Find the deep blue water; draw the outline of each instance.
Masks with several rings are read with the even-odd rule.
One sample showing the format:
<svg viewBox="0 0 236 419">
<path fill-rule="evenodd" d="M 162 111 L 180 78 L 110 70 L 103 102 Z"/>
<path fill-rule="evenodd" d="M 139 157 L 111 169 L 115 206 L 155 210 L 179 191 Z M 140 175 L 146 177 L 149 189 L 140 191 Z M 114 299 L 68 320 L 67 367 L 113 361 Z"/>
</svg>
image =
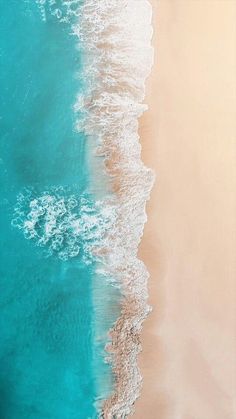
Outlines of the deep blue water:
<svg viewBox="0 0 236 419">
<path fill-rule="evenodd" d="M 76 72 L 82 72 L 82 58 L 75 44 L 79 41 L 70 35 L 69 26 L 61 23 L 53 16 L 48 16 L 47 23 L 42 20 L 38 4 L 32 0 L 2 0 L 0 4 L 0 84 L 1 88 L 0 119 L 1 140 L 0 147 L 1 198 L 0 203 L 0 250 L 1 254 L 0 287 L 0 419 L 81 419 L 98 417 L 95 401 L 102 398 L 111 389 L 112 379 L 110 368 L 103 363 L 103 347 L 107 331 L 115 317 L 106 319 L 105 307 L 113 300 L 115 306 L 116 293 L 102 278 L 99 286 L 99 279 L 95 273 L 95 263 L 85 264 L 80 257 L 69 257 L 65 260 L 58 257 L 56 251 L 50 256 L 44 252 L 49 249 L 37 246 L 34 240 L 27 240 L 22 231 L 12 225 L 18 194 L 32 193 L 32 199 L 46 193 L 53 194 L 53 188 L 61 186 L 61 196 L 65 198 L 75 193 L 78 198 L 87 192 L 91 181 L 87 162 L 89 157 L 85 137 L 75 131 L 73 107 L 77 94 L 82 87 L 79 79 L 75 77 Z M 101 340 L 96 344 L 96 325 L 101 319 Z M 103 303 L 99 299 L 100 293 L 103 297 Z"/>
</svg>

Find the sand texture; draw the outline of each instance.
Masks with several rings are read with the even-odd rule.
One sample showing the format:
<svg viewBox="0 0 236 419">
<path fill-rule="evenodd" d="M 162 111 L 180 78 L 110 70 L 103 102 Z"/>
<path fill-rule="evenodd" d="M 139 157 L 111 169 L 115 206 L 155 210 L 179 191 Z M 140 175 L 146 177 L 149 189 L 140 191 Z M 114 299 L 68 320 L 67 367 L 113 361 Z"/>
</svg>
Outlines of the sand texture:
<svg viewBox="0 0 236 419">
<path fill-rule="evenodd" d="M 150 303 L 153 307 L 153 312 L 144 323 L 142 338 L 143 351 L 139 358 L 143 382 L 142 395 L 136 403 L 135 419 L 232 419 L 236 417 L 235 402 L 236 353 L 235 349 L 236 307 L 235 269 L 236 229 L 235 211 L 236 171 L 235 167 L 236 103 L 236 0 L 152 0 L 154 33 L 155 62 L 151 76 L 148 81 L 146 102 L 150 108 L 139 121 L 144 163 L 156 171 L 157 179 L 147 208 L 148 218 L 139 254 L 150 272 L 149 287 Z"/>
</svg>

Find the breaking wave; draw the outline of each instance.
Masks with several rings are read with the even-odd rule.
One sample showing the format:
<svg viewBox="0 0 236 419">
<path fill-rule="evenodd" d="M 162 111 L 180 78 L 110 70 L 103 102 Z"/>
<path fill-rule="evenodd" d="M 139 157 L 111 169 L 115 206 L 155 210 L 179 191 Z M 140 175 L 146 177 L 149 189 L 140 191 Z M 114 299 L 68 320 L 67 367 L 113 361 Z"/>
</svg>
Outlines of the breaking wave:
<svg viewBox="0 0 236 419">
<path fill-rule="evenodd" d="M 84 49 L 86 62 L 83 76 L 86 81 L 86 91 L 78 96 L 74 109 L 77 114 L 77 130 L 84 132 L 99 155 L 104 157 L 104 169 L 109 175 L 114 194 L 114 203 L 116 207 L 116 220 L 112 229 L 107 231 L 106 244 L 108 251 L 104 256 L 103 263 L 107 272 L 117 279 L 123 295 L 121 315 L 110 332 L 111 342 L 107 347 L 116 380 L 114 393 L 103 405 L 102 416 L 106 418 L 123 418 L 132 413 L 134 403 L 140 392 L 142 379 L 137 363 L 137 356 L 141 349 L 140 342 L 140 334 L 143 321 L 149 312 L 147 285 L 148 273 L 144 264 L 137 257 L 138 248 L 146 219 L 145 207 L 154 181 L 154 173 L 144 165 L 141 159 L 141 150 L 138 131 L 138 119 L 147 108 L 143 102 L 145 94 L 145 80 L 149 74 L 153 63 L 153 50 L 151 46 L 152 30 L 152 12 L 150 4 L 147 0 L 85 0 L 79 9 L 78 24 L 72 25 L 73 34 L 79 38 L 80 45 Z"/>
<path fill-rule="evenodd" d="M 78 95 L 74 108 L 76 116 L 76 129 L 86 134 L 92 150 L 96 149 L 96 154 L 104 159 L 104 170 L 108 175 L 113 191 L 112 211 L 115 215 L 110 218 L 104 215 L 103 211 L 110 214 L 111 202 L 105 201 L 95 204 L 84 198 L 84 210 L 76 212 L 80 206 L 78 200 L 71 197 L 64 199 L 54 191 L 28 200 L 28 211 L 18 225 L 29 239 L 34 240 L 37 245 L 45 245 L 50 253 L 56 253 L 63 259 L 83 255 L 86 264 L 96 252 L 102 263 L 104 273 L 115 278 L 120 287 L 123 296 L 121 315 L 110 332 L 111 340 L 107 349 L 116 379 L 114 393 L 104 402 L 101 414 L 103 418 L 125 418 L 134 411 L 133 405 L 140 393 L 142 379 L 137 363 L 137 356 L 141 349 L 140 338 L 142 323 L 150 310 L 148 303 L 147 280 L 149 275 L 143 262 L 137 258 L 138 249 L 147 217 L 145 209 L 154 180 L 154 173 L 142 163 L 138 129 L 138 119 L 148 107 L 143 103 L 145 95 L 145 81 L 151 70 L 153 62 L 153 49 L 151 45 L 152 31 L 152 9 L 148 0 L 36 0 L 43 20 L 47 20 L 48 16 L 55 17 L 60 23 L 70 23 L 71 34 L 78 39 L 78 47 L 82 53 L 84 62 L 82 74 L 78 75 L 83 82 L 84 90 Z M 91 246 L 91 234 L 95 240 Z M 59 209 L 55 213 L 54 207 Z"/>
</svg>

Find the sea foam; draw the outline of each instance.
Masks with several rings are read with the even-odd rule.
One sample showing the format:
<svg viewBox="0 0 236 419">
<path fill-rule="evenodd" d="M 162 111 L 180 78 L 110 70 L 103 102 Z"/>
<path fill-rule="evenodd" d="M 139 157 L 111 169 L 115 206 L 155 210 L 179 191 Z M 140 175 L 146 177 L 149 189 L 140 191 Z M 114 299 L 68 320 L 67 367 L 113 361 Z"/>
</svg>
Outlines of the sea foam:
<svg viewBox="0 0 236 419">
<path fill-rule="evenodd" d="M 121 315 L 110 332 L 111 342 L 107 347 L 109 358 L 112 363 L 116 381 L 114 392 L 109 399 L 104 402 L 101 415 L 106 418 L 123 418 L 133 412 L 133 405 L 140 392 L 142 379 L 137 363 L 137 356 L 141 349 L 140 338 L 142 323 L 149 311 L 147 287 L 148 272 L 144 264 L 137 256 L 138 248 L 143 232 L 146 216 L 145 208 L 154 180 L 154 173 L 144 165 L 141 159 L 141 150 L 138 131 L 138 119 L 147 108 L 143 102 L 145 94 L 145 80 L 149 74 L 153 63 L 153 50 L 151 46 L 152 30 L 151 20 L 152 14 L 150 3 L 146 0 L 84 0 L 78 11 L 78 24 L 73 25 L 73 35 L 78 36 L 83 49 L 86 62 L 83 76 L 86 80 L 86 91 L 78 96 L 74 109 L 78 115 L 77 130 L 85 132 L 99 155 L 104 157 L 105 171 L 109 174 L 114 193 L 114 204 L 116 208 L 116 221 L 111 230 L 107 231 L 103 245 L 107 250 L 104 254 L 104 270 L 117 279 L 123 295 Z"/>
<path fill-rule="evenodd" d="M 13 218 L 12 225 L 20 229 L 23 233 L 26 239 L 30 240 L 37 246 L 42 248 L 46 257 L 53 256 L 65 261 L 71 258 L 76 258 L 88 265 L 95 261 L 99 263 L 101 256 L 99 256 L 99 250 L 107 234 L 115 223 L 116 216 L 115 209 L 108 201 L 96 201 L 88 194 L 71 193 L 69 189 L 64 187 L 51 187 L 39 194 L 35 189 L 25 189 L 18 195 Z"/>
<path fill-rule="evenodd" d="M 45 196 L 39 196 L 31 199 L 25 223 L 20 225 L 27 237 L 35 241 L 38 246 L 46 240 L 49 251 L 64 259 L 84 254 L 86 263 L 94 256 L 99 258 L 101 272 L 108 277 L 114 277 L 123 295 L 121 315 L 110 332 L 111 342 L 107 345 L 108 357 L 113 367 L 116 383 L 113 395 L 103 403 L 101 416 L 105 418 L 123 418 L 132 413 L 134 402 L 140 394 L 142 379 L 137 363 L 137 356 L 141 349 L 140 338 L 142 323 L 149 312 L 147 286 L 148 272 L 142 261 L 137 258 L 138 249 L 147 217 L 145 209 L 154 180 L 154 173 L 142 163 L 138 129 L 138 119 L 148 107 L 143 103 L 145 95 L 145 81 L 151 70 L 153 62 L 153 49 L 151 45 L 152 32 L 152 9 L 148 0 L 36 0 L 43 20 L 51 16 L 60 22 L 71 25 L 71 34 L 78 38 L 78 47 L 83 55 L 83 72 L 77 75 L 82 81 L 84 88 L 78 96 L 73 110 L 77 116 L 76 129 L 83 132 L 87 135 L 91 150 L 96 149 L 97 156 L 103 156 L 105 171 L 109 176 L 114 193 L 113 201 L 104 199 L 96 210 L 96 217 L 91 219 L 76 215 L 73 209 L 69 209 L 67 200 L 62 201 L 53 191 L 49 192 L 47 207 L 44 207 Z M 51 235 L 54 231 L 50 226 L 46 236 L 40 237 L 38 215 L 32 217 L 32 208 L 36 198 L 39 210 L 44 212 L 44 217 L 40 222 L 46 223 L 52 199 L 53 205 L 64 205 L 66 209 L 63 215 L 66 219 L 64 235 L 73 238 L 73 246 L 68 246 L 64 241 L 64 248 L 60 250 L 60 238 Z M 86 225 L 88 229 L 92 219 L 98 226 L 90 231 L 94 234 L 95 246 L 83 236 L 81 226 Z M 108 214 L 108 218 L 98 215 L 101 208 Z M 54 213 L 56 226 L 60 229 L 60 219 Z M 85 249 L 81 249 L 82 243 L 89 246 Z M 79 230 L 72 226 L 80 226 Z"/>
</svg>

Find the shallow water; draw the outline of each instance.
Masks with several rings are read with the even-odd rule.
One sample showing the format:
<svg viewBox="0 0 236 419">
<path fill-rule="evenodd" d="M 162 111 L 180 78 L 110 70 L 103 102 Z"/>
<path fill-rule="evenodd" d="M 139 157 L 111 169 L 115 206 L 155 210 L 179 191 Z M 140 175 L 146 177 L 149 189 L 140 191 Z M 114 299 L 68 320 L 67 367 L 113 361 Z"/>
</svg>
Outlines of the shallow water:
<svg viewBox="0 0 236 419">
<path fill-rule="evenodd" d="M 1 321 L 0 352 L 1 363 L 0 376 L 0 417 L 6 419 L 51 419 L 94 418 L 98 416 L 98 402 L 111 393 L 113 380 L 110 368 L 104 361 L 104 345 L 107 339 L 107 333 L 118 314 L 118 292 L 103 276 L 96 273 L 96 262 L 89 252 L 89 245 L 100 238 L 95 227 L 91 226 L 91 216 L 89 210 L 105 224 L 110 220 L 104 220 L 95 204 L 95 197 L 88 191 L 92 184 L 89 165 L 89 151 L 85 135 L 76 132 L 73 108 L 77 94 L 87 87 L 83 85 L 83 65 L 82 55 L 78 49 L 78 40 L 70 34 L 70 25 L 59 21 L 62 16 L 46 3 L 47 9 L 42 8 L 42 2 L 11 0 L 1 5 L 0 31 L 1 71 L 0 77 L 1 89 L 1 141 L 0 146 L 1 182 L 0 221 L 1 225 L 0 248 L 1 254 L 0 299 Z M 43 208 L 34 225 L 34 236 L 25 221 L 31 219 L 32 203 L 48 196 L 54 199 L 52 207 Z M 72 218 L 68 218 L 68 205 L 52 219 L 52 210 L 54 203 L 77 196 L 77 209 L 72 210 Z M 90 237 L 74 233 L 75 224 L 60 230 L 68 221 L 79 222 L 79 227 L 89 231 L 86 222 L 90 223 Z M 88 217 L 80 221 L 81 198 L 87 199 Z M 65 230 L 69 241 L 65 244 Z"/>
</svg>

